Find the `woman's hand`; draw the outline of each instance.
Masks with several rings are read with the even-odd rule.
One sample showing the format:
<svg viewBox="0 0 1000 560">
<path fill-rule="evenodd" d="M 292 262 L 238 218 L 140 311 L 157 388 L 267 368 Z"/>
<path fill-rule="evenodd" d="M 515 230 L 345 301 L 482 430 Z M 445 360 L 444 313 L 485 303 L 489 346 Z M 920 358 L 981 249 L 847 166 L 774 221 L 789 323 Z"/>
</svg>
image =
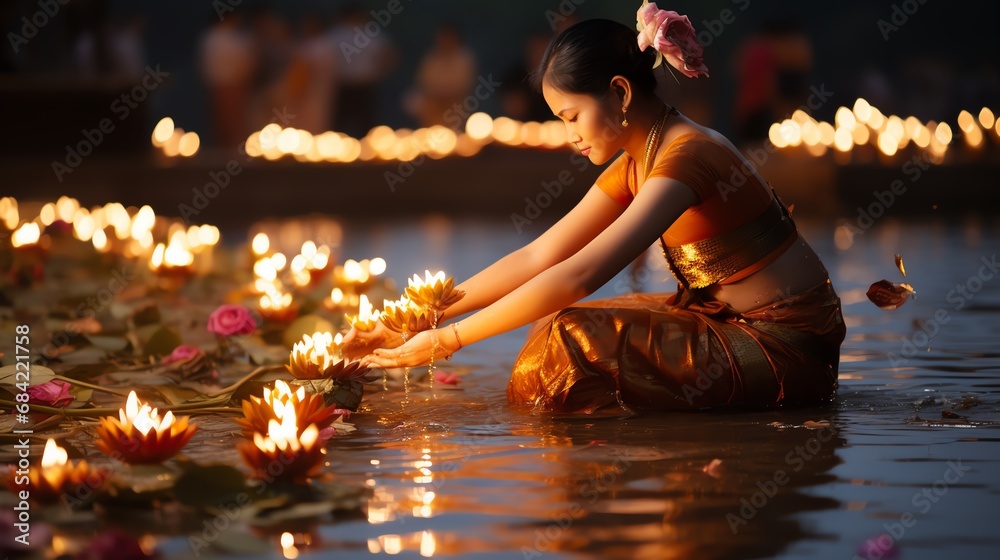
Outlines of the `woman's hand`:
<svg viewBox="0 0 1000 560">
<path fill-rule="evenodd" d="M 380 320 L 371 331 L 361 331 L 353 326 L 342 341 L 345 356 L 350 360 L 369 354 L 377 348 L 394 348 L 404 343 L 402 335 L 387 328 Z"/>
<path fill-rule="evenodd" d="M 372 354 L 368 355 L 361 359 L 361 364 L 365 366 L 386 368 L 395 367 L 415 367 L 429 364 L 432 359 L 437 360 L 445 359 L 451 356 L 459 347 L 458 343 L 448 336 L 451 328 L 443 328 L 424 331 L 417 334 L 400 346 L 393 348 L 381 348 L 374 350 Z"/>
</svg>

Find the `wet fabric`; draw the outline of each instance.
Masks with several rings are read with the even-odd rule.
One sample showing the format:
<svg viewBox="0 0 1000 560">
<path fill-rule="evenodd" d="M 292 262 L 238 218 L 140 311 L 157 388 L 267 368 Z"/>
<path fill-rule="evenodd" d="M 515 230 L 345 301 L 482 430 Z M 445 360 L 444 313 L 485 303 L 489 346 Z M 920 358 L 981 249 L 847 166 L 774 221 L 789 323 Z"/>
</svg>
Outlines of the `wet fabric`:
<svg viewBox="0 0 1000 560">
<path fill-rule="evenodd" d="M 579 303 L 560 312 L 530 335 L 517 360 L 507 389 L 508 399 L 515 404 L 531 404 L 557 412 L 592 412 L 611 406 L 642 409 L 687 410 L 731 406 L 765 408 L 789 405 L 815 405 L 831 401 L 836 392 L 840 345 L 846 335 L 839 298 L 828 281 L 809 290 L 740 314 L 727 304 L 701 299 L 698 289 L 666 294 L 634 294 Z"/>
</svg>

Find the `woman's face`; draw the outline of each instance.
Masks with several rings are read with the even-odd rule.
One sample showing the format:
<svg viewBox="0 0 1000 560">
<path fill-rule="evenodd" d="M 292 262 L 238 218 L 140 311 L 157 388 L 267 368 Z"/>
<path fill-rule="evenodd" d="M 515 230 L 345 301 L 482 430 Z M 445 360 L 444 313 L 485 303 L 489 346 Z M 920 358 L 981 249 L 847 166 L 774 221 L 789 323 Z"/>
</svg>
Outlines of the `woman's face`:
<svg viewBox="0 0 1000 560">
<path fill-rule="evenodd" d="M 542 87 L 543 97 L 554 114 L 565 123 L 568 141 L 579 149 L 581 153 L 596 165 L 604 164 L 624 146 L 623 131 L 609 106 L 591 95 L 570 93 L 558 89 L 543 80 Z"/>
</svg>

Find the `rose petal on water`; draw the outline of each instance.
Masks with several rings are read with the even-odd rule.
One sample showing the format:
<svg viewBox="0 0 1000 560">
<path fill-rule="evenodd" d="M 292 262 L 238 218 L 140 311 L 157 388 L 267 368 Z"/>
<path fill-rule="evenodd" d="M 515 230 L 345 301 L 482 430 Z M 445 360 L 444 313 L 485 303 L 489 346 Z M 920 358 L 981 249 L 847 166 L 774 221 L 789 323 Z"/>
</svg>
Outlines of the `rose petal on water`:
<svg viewBox="0 0 1000 560">
<path fill-rule="evenodd" d="M 893 559 L 899 557 L 899 550 L 892 535 L 886 534 L 883 534 L 869 538 L 858 547 L 857 554 L 863 558 L 878 558 L 884 560 Z"/>
<path fill-rule="evenodd" d="M 866 294 L 869 300 L 877 306 L 883 309 L 891 310 L 895 310 L 908 300 L 913 291 L 912 287 L 907 284 L 896 284 L 884 279 L 872 284 Z"/>
<path fill-rule="evenodd" d="M 460 382 L 460 378 L 454 374 L 444 371 L 440 370 L 434 373 L 434 381 L 448 385 L 455 385 Z"/>
</svg>

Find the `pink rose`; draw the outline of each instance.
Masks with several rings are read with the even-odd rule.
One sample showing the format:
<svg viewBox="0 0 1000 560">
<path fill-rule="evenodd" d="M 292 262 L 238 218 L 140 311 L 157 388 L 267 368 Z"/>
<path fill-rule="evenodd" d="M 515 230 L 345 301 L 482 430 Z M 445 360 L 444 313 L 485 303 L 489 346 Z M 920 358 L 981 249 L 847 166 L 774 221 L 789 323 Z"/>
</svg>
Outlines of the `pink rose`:
<svg viewBox="0 0 1000 560">
<path fill-rule="evenodd" d="M 203 353 L 203 351 L 197 347 L 190 345 L 183 344 L 176 347 L 171 354 L 163 358 L 161 362 L 164 365 L 182 361 L 187 361 Z"/>
<path fill-rule="evenodd" d="M 229 336 L 249 334 L 255 331 L 257 327 L 257 320 L 253 313 L 246 307 L 239 305 L 226 304 L 220 306 L 210 315 L 207 326 L 208 331 L 215 333 L 222 336 Z"/>
<path fill-rule="evenodd" d="M 149 553 L 144 550 L 137 539 L 118 529 L 112 529 L 93 538 L 89 548 L 82 550 L 74 556 L 74 560 L 98 560 L 112 558 L 116 560 L 143 560 L 155 558 L 159 558 L 159 553 L 155 550 Z"/>
<path fill-rule="evenodd" d="M 70 384 L 59 380 L 51 380 L 51 381 L 28 387 L 27 391 L 30 403 L 41 404 L 56 407 L 64 407 L 74 401 L 75 397 L 69 391 Z"/>
<path fill-rule="evenodd" d="M 674 11 L 660 10 L 654 2 L 643 5 L 637 12 L 638 45 L 642 51 L 651 46 L 661 53 L 669 64 L 688 77 L 698 77 L 702 74 L 709 76 L 707 67 L 703 61 L 703 48 L 697 39 L 696 33 L 687 16 L 683 16 Z"/>
<path fill-rule="evenodd" d="M 460 381 L 459 377 L 451 373 L 439 370 L 434 374 L 434 380 L 441 383 L 448 385 L 457 385 Z"/>
</svg>

